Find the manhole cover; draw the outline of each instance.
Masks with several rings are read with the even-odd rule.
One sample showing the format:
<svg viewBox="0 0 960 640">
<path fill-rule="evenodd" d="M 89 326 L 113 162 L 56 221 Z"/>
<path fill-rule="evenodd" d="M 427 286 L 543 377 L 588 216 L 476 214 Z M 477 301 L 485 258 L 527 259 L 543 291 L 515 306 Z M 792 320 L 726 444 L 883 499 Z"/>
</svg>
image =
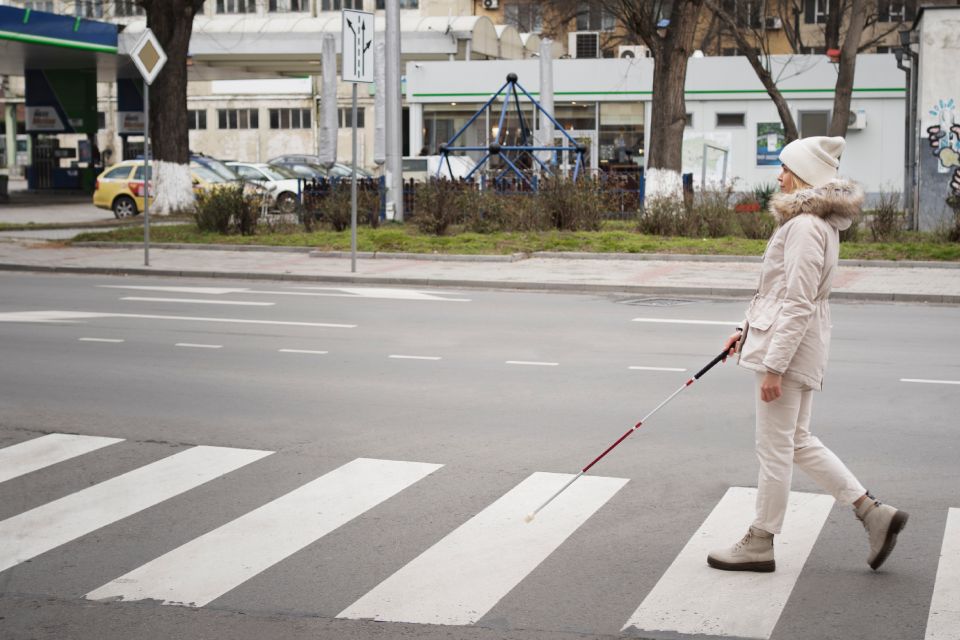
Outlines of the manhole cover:
<svg viewBox="0 0 960 640">
<path fill-rule="evenodd" d="M 636 298 L 620 301 L 624 304 L 636 306 L 665 307 L 679 306 L 683 305 L 692 304 L 696 302 L 695 300 L 664 298 Z"/>
</svg>

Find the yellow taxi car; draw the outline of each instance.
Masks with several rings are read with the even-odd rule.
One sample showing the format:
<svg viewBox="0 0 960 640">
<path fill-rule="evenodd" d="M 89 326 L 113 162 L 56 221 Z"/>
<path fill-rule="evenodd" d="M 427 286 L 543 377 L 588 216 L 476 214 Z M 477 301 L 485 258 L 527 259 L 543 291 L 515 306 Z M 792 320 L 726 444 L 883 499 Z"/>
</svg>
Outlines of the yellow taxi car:
<svg viewBox="0 0 960 640">
<path fill-rule="evenodd" d="M 108 168 L 97 177 L 93 199 L 94 206 L 112 210 L 116 218 L 125 218 L 140 214 L 144 208 L 144 165 L 142 160 L 125 160 Z M 191 159 L 190 168 L 194 192 L 198 193 L 236 182 L 236 178 L 232 179 L 224 172 L 220 173 Z M 155 197 L 151 194 L 150 200 L 152 205 Z"/>
</svg>

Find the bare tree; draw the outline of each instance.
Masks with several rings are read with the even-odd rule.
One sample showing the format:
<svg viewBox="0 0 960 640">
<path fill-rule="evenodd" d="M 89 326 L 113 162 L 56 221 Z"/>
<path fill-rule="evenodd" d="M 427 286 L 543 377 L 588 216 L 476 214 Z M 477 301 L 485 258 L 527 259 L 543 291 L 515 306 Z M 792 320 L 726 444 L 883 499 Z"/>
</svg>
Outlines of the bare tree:
<svg viewBox="0 0 960 640">
<path fill-rule="evenodd" d="M 740 52 L 746 57 L 777 108 L 788 141 L 799 138 L 799 132 L 786 101 L 779 89 L 772 71 L 770 38 L 762 19 L 769 16 L 778 18 L 783 26 L 787 40 L 793 53 L 803 53 L 811 48 L 804 40 L 803 24 L 805 7 L 802 0 L 769 0 L 762 2 L 747 3 L 737 0 L 703 0 L 708 8 L 724 26 L 724 32 L 734 39 Z M 834 96 L 833 114 L 828 131 L 828 135 L 845 136 L 847 132 L 857 53 L 874 46 L 902 26 L 902 21 L 895 21 L 885 28 L 871 28 L 880 23 L 879 0 L 827 0 L 824 13 L 808 17 L 807 21 L 819 26 L 817 34 L 823 50 L 839 50 L 839 55 Z M 759 8 L 760 20 L 744 20 L 743 10 L 746 6 Z"/>
<path fill-rule="evenodd" d="M 157 213 L 169 213 L 189 208 L 193 201 L 192 182 L 189 169 L 189 146 L 187 112 L 187 55 L 195 15 L 202 12 L 204 0 L 136 0 L 146 11 L 147 25 L 154 33 L 168 58 L 167 63 L 150 87 L 150 125 L 154 163 L 154 176 Z"/>
<path fill-rule="evenodd" d="M 744 3 L 728 2 L 721 3 L 717 0 L 704 0 L 707 7 L 725 28 L 734 39 L 740 52 L 745 56 L 777 108 L 778 114 L 783 125 L 786 141 L 791 141 L 799 137 L 798 129 L 786 100 L 778 87 L 772 71 L 770 41 L 764 28 L 763 15 L 754 16 L 751 11 L 744 11 Z"/>
<path fill-rule="evenodd" d="M 651 119 L 646 125 L 650 133 L 649 147 L 646 152 L 647 186 L 649 194 L 679 192 L 682 167 L 683 132 L 686 124 L 686 109 L 684 92 L 688 61 L 694 50 L 694 42 L 704 0 L 556 0 L 551 4 L 552 22 L 564 26 L 583 11 L 599 8 L 612 15 L 625 31 L 623 35 L 613 35 L 611 41 L 627 40 L 644 42 L 654 60 Z M 564 31 L 554 27 L 553 32 Z"/>
</svg>

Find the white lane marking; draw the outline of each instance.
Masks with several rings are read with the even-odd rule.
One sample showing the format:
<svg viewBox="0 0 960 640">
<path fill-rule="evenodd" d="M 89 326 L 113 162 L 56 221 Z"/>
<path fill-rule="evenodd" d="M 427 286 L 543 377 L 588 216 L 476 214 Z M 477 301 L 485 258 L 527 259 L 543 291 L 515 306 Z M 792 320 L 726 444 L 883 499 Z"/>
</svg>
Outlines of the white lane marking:
<svg viewBox="0 0 960 640">
<path fill-rule="evenodd" d="M 231 318 L 201 317 L 148 314 L 106 313 L 60 311 L 39 311 L 35 312 L 20 312 L 0 313 L 0 322 L 66 322 L 98 318 L 121 318 L 208 322 L 267 325 L 336 328 L 356 328 L 356 324 L 345 324 L 287 321 L 258 320 Z"/>
<path fill-rule="evenodd" d="M 189 343 L 176 343 L 175 346 L 178 347 L 189 348 L 212 349 L 221 349 L 222 345 L 205 344 Z"/>
<path fill-rule="evenodd" d="M 915 379 L 903 378 L 899 381 L 910 383 L 937 384 L 960 385 L 960 381 L 946 380 L 920 379 Z"/>
<path fill-rule="evenodd" d="M 208 446 L 197 446 L 113 478 L 0 522 L 0 571 L 4 570 L 205 483 L 266 456 L 273 452 Z"/>
<path fill-rule="evenodd" d="M 343 287 L 321 287 L 299 286 L 290 288 L 313 292 L 312 295 L 322 296 L 376 298 L 383 299 L 436 301 L 467 302 L 471 299 L 443 297 L 457 294 L 446 292 L 429 292 L 418 290 L 367 287 L 363 288 Z M 297 294 L 291 291 L 283 292 L 252 291 L 250 293 L 278 293 Z"/>
<path fill-rule="evenodd" d="M 102 288 L 108 288 L 151 291 L 181 293 L 190 293 L 210 295 L 221 295 L 233 293 L 245 293 L 267 295 L 289 295 L 392 299 L 405 300 L 423 300 L 465 302 L 469 303 L 470 299 L 443 297 L 457 294 L 446 292 L 428 292 L 416 290 L 379 288 L 372 288 L 296 287 L 290 287 L 294 289 L 301 289 L 305 291 L 285 291 L 253 290 L 244 288 L 153 286 L 117 285 L 98 285 Z"/>
<path fill-rule="evenodd" d="M 279 349 L 278 352 L 283 353 L 309 354 L 321 355 L 328 354 L 328 351 L 311 350 L 291 349 Z"/>
<path fill-rule="evenodd" d="M 425 477 L 443 465 L 436 464 L 359 458 L 309 483 L 171 551 L 87 594 L 87 599 L 160 600 L 165 604 L 184 604 L 196 607 L 203 606 Z"/>
<path fill-rule="evenodd" d="M 505 364 L 515 365 L 538 366 L 557 366 L 560 364 L 556 362 L 549 362 L 527 361 L 520 361 L 508 360 Z"/>
<path fill-rule="evenodd" d="M 163 302 L 224 305 L 241 306 L 273 306 L 277 303 L 271 302 L 256 302 L 240 301 L 212 300 L 184 298 L 169 298 L 128 296 L 119 299 L 125 301 Z"/>
<path fill-rule="evenodd" d="M 626 479 L 598 477 L 583 477 L 530 523 L 525 523 L 525 514 L 563 486 L 573 476 L 539 472 L 531 475 L 513 489 L 420 555 L 336 616 L 342 618 L 453 625 L 468 625 L 476 622 L 571 535 L 574 531 L 626 484 Z"/>
<path fill-rule="evenodd" d="M 652 318 L 632 318 L 633 322 L 672 324 L 707 325 L 719 325 L 728 326 L 732 328 L 742 325 L 742 321 L 720 321 L 698 320 L 676 319 Z"/>
<path fill-rule="evenodd" d="M 87 342 L 110 343 L 123 343 L 126 341 L 123 339 L 110 339 L 104 338 L 86 337 L 82 337 L 77 340 L 80 341 Z"/>
<path fill-rule="evenodd" d="M 441 360 L 441 357 L 437 356 L 426 356 L 408 355 L 403 355 L 395 354 L 387 356 L 392 359 L 399 359 L 422 360 Z"/>
<path fill-rule="evenodd" d="M 672 372 L 684 372 L 687 370 L 684 368 L 656 367 L 638 366 L 629 366 L 628 369 L 633 370 L 651 371 Z"/>
<path fill-rule="evenodd" d="M 79 320 L 104 317 L 105 314 L 85 312 L 57 311 L 30 311 L 28 312 L 6 312 L 0 313 L 0 322 L 50 323 L 73 323 Z"/>
<path fill-rule="evenodd" d="M 712 569 L 706 564 L 706 557 L 710 551 L 732 545 L 743 536 L 754 516 L 756 489 L 731 487 L 627 622 L 622 630 L 633 627 L 639 632 L 665 631 L 691 635 L 730 636 L 749 638 L 769 638 L 783 610 L 808 556 L 834 503 L 832 496 L 793 492 L 789 495 L 785 531 L 775 539 L 776 572 L 770 573 L 733 572 Z"/>
<path fill-rule="evenodd" d="M 131 290 L 138 290 L 177 293 L 190 293 L 208 295 L 220 295 L 234 293 L 242 293 L 249 290 L 245 288 L 198 287 L 158 286 L 115 285 L 97 285 L 101 288 L 107 288 Z"/>
<path fill-rule="evenodd" d="M 960 636 L 960 508 L 949 508 L 941 553 L 932 596 L 924 640 L 958 640 Z"/>
<path fill-rule="evenodd" d="M 122 441 L 124 439 L 116 438 L 54 433 L 35 438 L 21 443 L 0 449 L 0 483 L 5 481 Z"/>
</svg>

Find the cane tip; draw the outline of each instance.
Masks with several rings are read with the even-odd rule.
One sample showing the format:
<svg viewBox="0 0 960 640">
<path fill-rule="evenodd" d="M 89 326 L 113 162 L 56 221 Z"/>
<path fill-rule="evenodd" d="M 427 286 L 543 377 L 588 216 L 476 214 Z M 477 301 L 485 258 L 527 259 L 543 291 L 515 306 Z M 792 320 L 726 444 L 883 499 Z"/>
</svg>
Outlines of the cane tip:
<svg viewBox="0 0 960 640">
<path fill-rule="evenodd" d="M 531 513 L 527 515 L 526 515 L 524 519 L 525 522 L 528 523 L 532 522 L 534 520 L 535 514 Z"/>
</svg>

